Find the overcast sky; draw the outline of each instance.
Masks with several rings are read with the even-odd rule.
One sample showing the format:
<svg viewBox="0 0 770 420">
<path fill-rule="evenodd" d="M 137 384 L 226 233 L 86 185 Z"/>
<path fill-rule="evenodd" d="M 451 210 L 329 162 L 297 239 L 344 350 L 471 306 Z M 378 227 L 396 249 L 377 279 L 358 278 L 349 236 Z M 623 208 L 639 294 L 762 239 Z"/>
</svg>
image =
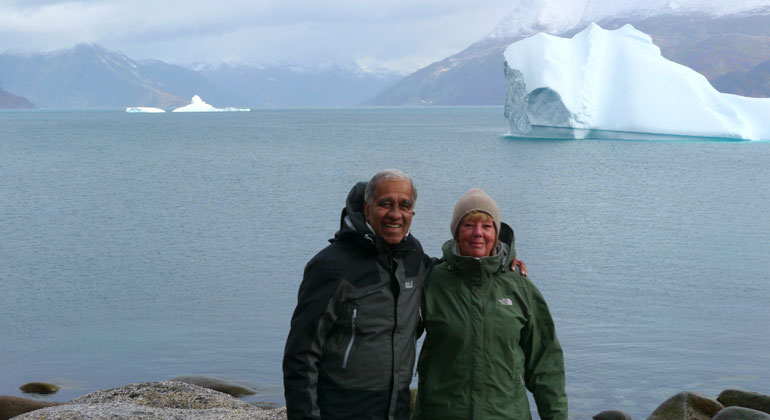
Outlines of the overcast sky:
<svg viewBox="0 0 770 420">
<path fill-rule="evenodd" d="M 511 8 L 512 0 L 227 0 L 217 2 L 196 0 L 0 0 L 0 51 L 48 51 L 69 47 L 80 42 L 92 42 L 113 50 L 118 50 L 135 59 L 155 58 L 178 64 L 224 60 L 263 62 L 287 61 L 312 64 L 327 62 L 356 62 L 370 68 L 381 66 L 406 71 L 412 71 L 457 52 L 485 36 Z"/>
</svg>

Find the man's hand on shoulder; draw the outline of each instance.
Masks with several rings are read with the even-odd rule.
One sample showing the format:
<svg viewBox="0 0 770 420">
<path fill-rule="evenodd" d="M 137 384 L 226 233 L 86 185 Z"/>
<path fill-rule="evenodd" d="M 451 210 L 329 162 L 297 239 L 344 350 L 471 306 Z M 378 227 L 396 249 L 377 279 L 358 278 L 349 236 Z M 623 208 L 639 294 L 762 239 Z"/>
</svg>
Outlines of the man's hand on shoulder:
<svg viewBox="0 0 770 420">
<path fill-rule="evenodd" d="M 512 271 L 516 271 L 517 267 L 519 267 L 520 271 L 523 276 L 527 276 L 528 274 L 527 268 L 525 263 L 522 261 L 515 258 L 514 258 L 512 262 L 510 267 Z"/>
</svg>

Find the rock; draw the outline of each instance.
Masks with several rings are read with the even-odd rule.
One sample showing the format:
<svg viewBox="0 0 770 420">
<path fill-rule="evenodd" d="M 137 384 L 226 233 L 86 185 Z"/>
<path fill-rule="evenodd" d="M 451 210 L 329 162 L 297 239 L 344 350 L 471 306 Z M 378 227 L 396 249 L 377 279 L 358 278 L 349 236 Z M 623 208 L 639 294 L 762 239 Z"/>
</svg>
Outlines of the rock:
<svg viewBox="0 0 770 420">
<path fill-rule="evenodd" d="M 259 408 L 226 394 L 206 388 L 177 381 L 165 381 L 163 382 L 137 383 L 117 388 L 95 392 L 59 406 L 46 408 L 21 415 L 13 420 L 73 420 L 77 419 L 90 420 L 102 419 L 119 420 L 148 420 L 152 419 L 167 420 L 208 420 L 221 419 L 286 420 L 285 408 L 266 410 Z"/>
<path fill-rule="evenodd" d="M 287 420 L 285 409 L 273 411 L 269 410 L 261 410 L 253 406 L 253 410 L 216 408 L 210 409 L 165 409 L 141 406 L 125 403 L 106 403 L 94 405 L 65 405 L 43 409 L 21 415 L 13 420 L 154 420 L 220 420 L 224 419 L 233 420 Z"/>
<path fill-rule="evenodd" d="M 717 399 L 721 403 L 726 407 L 734 406 L 738 406 L 760 411 L 770 414 L 770 396 L 753 392 L 733 389 L 729 389 L 721 392 Z"/>
<path fill-rule="evenodd" d="M 701 394 L 690 392 L 680 392 L 667 400 L 658 407 L 646 420 L 709 420 L 718 412 L 724 408 L 720 403 Z"/>
<path fill-rule="evenodd" d="M 19 387 L 19 389 L 25 393 L 46 394 L 51 394 L 56 392 L 61 388 L 54 384 L 42 382 L 30 382 Z"/>
<path fill-rule="evenodd" d="M 175 381 L 179 381 L 203 387 L 228 394 L 235 397 L 246 395 L 252 395 L 256 394 L 256 390 L 242 386 L 218 378 L 203 376 L 181 376 L 170 380 Z"/>
<path fill-rule="evenodd" d="M 250 402 L 248 403 L 261 409 L 274 410 L 278 409 L 282 407 L 280 404 L 271 402 L 262 402 L 259 401 L 255 402 Z"/>
<path fill-rule="evenodd" d="M 54 402 L 42 401 L 12 396 L 0 396 L 0 420 L 6 420 L 19 415 L 32 411 L 47 407 L 64 404 L 60 402 Z"/>
<path fill-rule="evenodd" d="M 731 406 L 723 409 L 716 414 L 711 420 L 770 420 L 770 414 L 765 412 L 738 406 Z"/>
<path fill-rule="evenodd" d="M 117 402 L 160 408 L 199 409 L 220 408 L 239 408 L 252 407 L 247 403 L 223 393 L 198 386 L 177 381 L 165 381 L 162 382 L 136 383 L 113 389 L 97 391 L 71 401 L 70 404 L 99 404 Z"/>
<path fill-rule="evenodd" d="M 607 410 L 601 412 L 597 414 L 592 417 L 593 420 L 631 420 L 631 417 L 626 413 L 622 411 L 616 410 Z"/>
</svg>

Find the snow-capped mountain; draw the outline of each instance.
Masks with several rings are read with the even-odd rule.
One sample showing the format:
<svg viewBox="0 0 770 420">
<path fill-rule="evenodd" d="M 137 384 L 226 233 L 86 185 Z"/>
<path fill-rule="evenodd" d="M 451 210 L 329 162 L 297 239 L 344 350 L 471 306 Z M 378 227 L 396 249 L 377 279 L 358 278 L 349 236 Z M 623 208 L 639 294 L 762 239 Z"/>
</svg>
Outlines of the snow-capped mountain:
<svg viewBox="0 0 770 420">
<path fill-rule="evenodd" d="M 352 106 L 370 98 L 404 76 L 396 73 L 368 72 L 355 65 L 344 66 L 336 65 L 320 65 L 312 66 L 289 63 L 256 64 L 246 63 L 221 63 L 196 66 L 196 70 L 230 94 L 250 98 L 249 106 L 260 107 L 327 106 Z"/>
<path fill-rule="evenodd" d="M 28 98 L 42 108 L 110 108 L 143 107 L 174 108 L 187 104 L 192 96 L 197 94 L 216 107 L 237 107 L 242 108 L 300 106 L 353 106 L 371 97 L 404 75 L 394 73 L 366 72 L 356 65 L 342 66 L 301 66 L 294 64 L 280 64 L 260 65 L 240 63 L 199 64 L 189 68 L 156 60 L 134 60 L 121 53 L 93 44 L 81 43 L 72 48 L 46 53 L 0 53 L 0 84 L 10 91 Z"/>
</svg>

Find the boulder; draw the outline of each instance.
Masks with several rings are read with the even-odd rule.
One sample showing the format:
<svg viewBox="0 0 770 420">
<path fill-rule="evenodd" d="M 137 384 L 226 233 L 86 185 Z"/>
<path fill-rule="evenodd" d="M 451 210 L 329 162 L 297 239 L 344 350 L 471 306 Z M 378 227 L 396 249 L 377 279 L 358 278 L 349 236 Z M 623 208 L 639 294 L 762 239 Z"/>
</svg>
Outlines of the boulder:
<svg viewBox="0 0 770 420">
<path fill-rule="evenodd" d="M 726 407 L 735 406 L 743 407 L 764 412 L 770 414 L 770 396 L 753 392 L 733 389 L 729 389 L 721 392 L 717 399 L 722 404 Z"/>
<path fill-rule="evenodd" d="M 228 394 L 235 397 L 239 397 L 245 395 L 253 395 L 257 393 L 254 389 L 243 386 L 218 378 L 205 376 L 182 376 L 171 379 L 173 381 L 179 381 L 203 387 Z"/>
<path fill-rule="evenodd" d="M 711 420 L 770 420 L 770 414 L 760 411 L 748 408 L 737 406 L 730 406 L 719 411 Z"/>
<path fill-rule="evenodd" d="M 212 420 L 225 418 L 235 420 L 286 420 L 285 408 L 267 410 L 259 408 L 226 394 L 206 388 L 177 381 L 165 381 L 163 382 L 137 383 L 117 388 L 95 392 L 58 406 L 45 408 L 19 416 L 15 420 L 73 420 L 77 419 L 90 420 L 102 419 L 121 420 L 176 420 L 180 419 L 193 420 Z"/>
<path fill-rule="evenodd" d="M 19 387 L 20 390 L 25 393 L 46 394 L 51 394 L 56 392 L 61 388 L 54 384 L 43 382 L 30 382 Z"/>
<path fill-rule="evenodd" d="M 718 412 L 724 408 L 720 403 L 701 394 L 690 392 L 680 392 L 662 403 L 646 420 L 709 420 Z"/>
<path fill-rule="evenodd" d="M 30 399 L 12 396 L 0 396 L 0 420 L 6 420 L 25 413 L 39 409 L 64 404 L 60 402 L 53 402 Z"/>
<path fill-rule="evenodd" d="M 631 420 L 631 416 L 622 411 L 616 410 L 608 410 L 600 412 L 592 417 L 593 420 Z"/>
</svg>

